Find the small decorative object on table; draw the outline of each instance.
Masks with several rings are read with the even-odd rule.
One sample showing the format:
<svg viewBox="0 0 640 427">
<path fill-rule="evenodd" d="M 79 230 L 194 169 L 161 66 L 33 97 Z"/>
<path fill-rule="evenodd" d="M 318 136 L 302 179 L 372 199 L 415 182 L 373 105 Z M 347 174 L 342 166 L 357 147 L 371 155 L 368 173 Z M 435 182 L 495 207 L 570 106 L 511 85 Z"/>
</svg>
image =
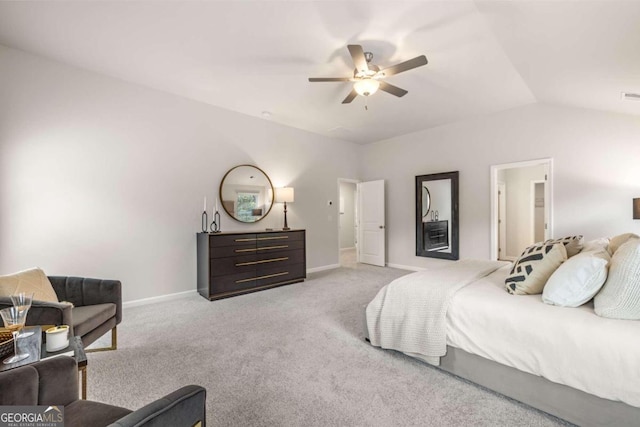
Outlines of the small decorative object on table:
<svg viewBox="0 0 640 427">
<path fill-rule="evenodd" d="M 0 328 L 0 357 L 3 357 L 7 355 L 11 354 L 14 348 L 14 344 L 13 335 L 11 331 L 5 328 Z"/>
<path fill-rule="evenodd" d="M 213 220 L 211 224 L 210 225 L 210 231 L 213 233 L 219 233 L 221 232 L 220 228 L 221 224 L 220 215 L 218 209 L 218 203 L 216 198 L 215 208 L 215 212 L 213 215 Z M 202 231 L 206 232 L 206 228 Z"/>
<path fill-rule="evenodd" d="M 69 325 L 61 325 L 50 328 L 45 330 L 46 340 L 46 352 L 55 352 L 63 349 L 69 346 Z"/>
<path fill-rule="evenodd" d="M 10 307 L 0 310 L 0 314 L 4 322 L 5 327 L 11 331 L 13 336 L 14 351 L 14 355 L 9 358 L 5 359 L 3 363 L 6 364 L 15 363 L 28 357 L 29 353 L 24 353 L 22 354 L 18 353 L 17 342 L 19 331 L 24 327 L 26 318 L 27 310 L 21 310 L 17 307 Z"/>
<path fill-rule="evenodd" d="M 208 217 L 206 209 L 206 197 L 204 197 L 204 204 L 203 211 L 201 219 L 201 222 L 202 232 L 207 232 Z"/>
<path fill-rule="evenodd" d="M 23 310 L 27 312 L 30 308 L 33 300 L 34 293 L 21 292 L 10 296 L 11 299 L 14 306 L 18 308 L 19 310 Z M 34 334 L 31 330 L 27 332 L 23 330 L 20 334 L 20 338 L 25 338 Z"/>
</svg>

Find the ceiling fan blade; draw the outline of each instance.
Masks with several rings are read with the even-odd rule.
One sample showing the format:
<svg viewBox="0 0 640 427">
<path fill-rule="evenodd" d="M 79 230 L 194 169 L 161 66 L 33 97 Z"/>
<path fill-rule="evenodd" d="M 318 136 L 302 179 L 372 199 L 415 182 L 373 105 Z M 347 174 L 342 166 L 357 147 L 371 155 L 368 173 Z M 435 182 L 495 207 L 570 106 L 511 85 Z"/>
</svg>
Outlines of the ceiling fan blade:
<svg viewBox="0 0 640 427">
<path fill-rule="evenodd" d="M 425 54 L 417 57 L 382 70 L 379 72 L 386 77 L 419 67 L 427 64 L 428 62 Z"/>
<path fill-rule="evenodd" d="M 347 96 L 342 102 L 342 104 L 344 104 L 351 103 L 356 97 L 358 95 L 354 88 L 352 89 L 350 93 Z"/>
<path fill-rule="evenodd" d="M 383 81 L 380 81 L 379 89 L 386 92 L 396 96 L 401 97 L 407 94 L 409 92 L 396 86 L 390 84 Z"/>
<path fill-rule="evenodd" d="M 369 69 L 364 53 L 363 49 L 361 45 L 347 45 L 348 49 L 352 57 L 355 66 L 358 71 L 368 71 Z"/>
<path fill-rule="evenodd" d="M 349 81 L 352 79 L 350 78 L 340 78 L 337 77 L 333 78 L 308 78 L 309 82 L 340 82 Z"/>
</svg>

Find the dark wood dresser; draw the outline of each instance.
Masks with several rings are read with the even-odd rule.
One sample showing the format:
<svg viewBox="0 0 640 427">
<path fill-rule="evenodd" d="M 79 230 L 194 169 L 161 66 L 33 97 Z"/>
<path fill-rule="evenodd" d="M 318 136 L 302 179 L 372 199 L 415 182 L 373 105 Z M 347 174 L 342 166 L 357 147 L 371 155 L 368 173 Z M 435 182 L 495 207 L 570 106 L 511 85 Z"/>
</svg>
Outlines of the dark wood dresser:
<svg viewBox="0 0 640 427">
<path fill-rule="evenodd" d="M 207 299 L 213 300 L 303 281 L 306 277 L 306 259 L 305 230 L 277 230 L 260 232 L 197 233 L 197 282 L 198 292 Z"/>
<path fill-rule="evenodd" d="M 449 248 L 449 231 L 448 220 L 441 220 L 439 221 L 431 221 L 423 223 L 424 235 L 424 250 L 439 250 Z"/>
</svg>

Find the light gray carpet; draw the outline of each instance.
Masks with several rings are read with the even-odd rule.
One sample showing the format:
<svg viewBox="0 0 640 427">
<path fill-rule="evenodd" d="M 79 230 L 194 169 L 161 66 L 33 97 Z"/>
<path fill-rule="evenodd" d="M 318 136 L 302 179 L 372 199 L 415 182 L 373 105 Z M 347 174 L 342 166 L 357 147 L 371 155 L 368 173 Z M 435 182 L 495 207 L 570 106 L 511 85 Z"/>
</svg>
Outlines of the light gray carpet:
<svg viewBox="0 0 640 427">
<path fill-rule="evenodd" d="M 88 395 L 90 399 L 135 409 L 186 384 L 199 384 L 207 388 L 207 422 L 209 426 L 540 426 L 566 425 L 560 420 L 464 381 L 396 352 L 377 349 L 362 341 L 363 308 L 387 282 L 408 272 L 395 269 L 359 265 L 310 275 L 306 282 L 213 302 L 196 295 L 173 301 L 126 309 L 123 322 L 119 327 L 119 350 L 89 354 L 88 375 Z"/>
</svg>

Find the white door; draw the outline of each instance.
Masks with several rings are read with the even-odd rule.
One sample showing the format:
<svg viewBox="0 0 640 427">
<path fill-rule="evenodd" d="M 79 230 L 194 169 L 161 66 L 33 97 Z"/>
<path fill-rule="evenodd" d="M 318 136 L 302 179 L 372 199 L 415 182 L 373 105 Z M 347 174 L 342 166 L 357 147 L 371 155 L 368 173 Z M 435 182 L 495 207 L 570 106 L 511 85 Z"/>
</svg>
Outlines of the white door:
<svg viewBox="0 0 640 427">
<path fill-rule="evenodd" d="M 358 209 L 360 219 L 358 230 L 359 234 L 358 243 L 358 258 L 359 262 L 381 266 L 385 266 L 385 248 L 386 244 L 385 233 L 385 210 L 384 187 L 384 180 L 374 181 L 358 183 L 358 194 L 359 198 Z"/>
</svg>

